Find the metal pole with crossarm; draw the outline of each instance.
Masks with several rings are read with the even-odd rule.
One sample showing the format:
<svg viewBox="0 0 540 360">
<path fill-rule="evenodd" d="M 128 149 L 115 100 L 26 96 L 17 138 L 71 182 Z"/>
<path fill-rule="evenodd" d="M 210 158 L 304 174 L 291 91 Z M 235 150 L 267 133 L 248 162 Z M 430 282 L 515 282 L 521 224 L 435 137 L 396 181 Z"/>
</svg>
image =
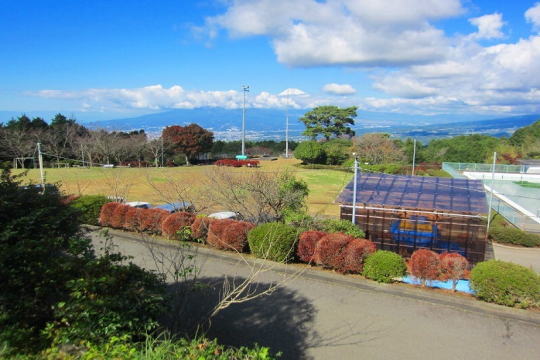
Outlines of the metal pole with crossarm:
<svg viewBox="0 0 540 360">
<path fill-rule="evenodd" d="M 245 113 L 246 97 L 246 93 L 249 92 L 249 85 L 243 85 L 243 102 L 242 121 L 242 150 L 241 152 L 242 156 L 245 156 Z"/>
</svg>

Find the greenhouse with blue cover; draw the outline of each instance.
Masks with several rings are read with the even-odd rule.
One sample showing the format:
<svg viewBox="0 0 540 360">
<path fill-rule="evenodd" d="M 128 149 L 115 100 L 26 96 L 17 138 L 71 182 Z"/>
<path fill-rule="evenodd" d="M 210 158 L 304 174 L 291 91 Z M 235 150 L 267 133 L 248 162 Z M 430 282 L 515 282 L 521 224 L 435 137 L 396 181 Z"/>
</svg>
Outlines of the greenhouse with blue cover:
<svg viewBox="0 0 540 360">
<path fill-rule="evenodd" d="M 407 257 L 418 248 L 427 248 L 437 252 L 458 252 L 474 263 L 484 260 L 486 247 L 486 228 L 488 207 L 482 182 L 477 180 L 365 173 L 360 173 L 357 179 L 355 214 L 356 224 L 366 232 L 366 237 L 375 243 L 379 249 L 390 250 Z M 352 180 L 339 195 L 340 215 L 342 219 L 352 220 L 354 199 L 353 192 L 354 184 Z"/>
</svg>

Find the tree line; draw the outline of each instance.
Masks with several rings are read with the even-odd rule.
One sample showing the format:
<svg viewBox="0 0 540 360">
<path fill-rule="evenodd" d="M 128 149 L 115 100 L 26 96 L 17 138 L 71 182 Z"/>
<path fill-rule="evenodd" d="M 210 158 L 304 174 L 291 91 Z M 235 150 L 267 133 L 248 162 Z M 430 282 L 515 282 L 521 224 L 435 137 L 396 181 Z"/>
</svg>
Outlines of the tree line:
<svg viewBox="0 0 540 360">
<path fill-rule="evenodd" d="M 199 159 L 201 154 L 211 154 L 225 156 L 233 156 L 239 153 L 241 148 L 241 141 L 215 141 L 213 133 L 195 124 L 184 126 L 175 125 L 164 128 L 160 136 L 151 138 L 144 130 L 123 131 L 90 130 L 75 120 L 59 113 L 49 122 L 39 117 L 30 118 L 25 115 L 0 124 L 0 161 L 12 164 L 15 158 L 19 167 L 32 167 L 37 158 L 36 144 L 40 142 L 45 161 L 51 166 L 79 165 L 84 166 L 98 166 L 102 164 L 110 164 L 132 166 L 170 166 L 188 164 Z M 246 141 L 247 153 L 251 155 L 279 155 L 285 151 L 285 141 Z M 289 145 L 292 151 L 296 144 L 293 140 Z"/>
</svg>

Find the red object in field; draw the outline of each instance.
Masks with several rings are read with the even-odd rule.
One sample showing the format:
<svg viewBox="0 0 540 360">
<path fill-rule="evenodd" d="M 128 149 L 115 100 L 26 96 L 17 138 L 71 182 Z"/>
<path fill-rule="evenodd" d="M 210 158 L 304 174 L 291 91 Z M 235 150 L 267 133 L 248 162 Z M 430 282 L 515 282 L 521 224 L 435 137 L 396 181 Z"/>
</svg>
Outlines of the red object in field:
<svg viewBox="0 0 540 360">
<path fill-rule="evenodd" d="M 409 271 L 411 275 L 421 280 L 422 285 L 425 286 L 426 280 L 438 280 L 440 273 L 440 266 L 439 255 L 431 250 L 425 249 L 419 249 L 414 252 L 411 257 L 408 263 Z"/>
</svg>

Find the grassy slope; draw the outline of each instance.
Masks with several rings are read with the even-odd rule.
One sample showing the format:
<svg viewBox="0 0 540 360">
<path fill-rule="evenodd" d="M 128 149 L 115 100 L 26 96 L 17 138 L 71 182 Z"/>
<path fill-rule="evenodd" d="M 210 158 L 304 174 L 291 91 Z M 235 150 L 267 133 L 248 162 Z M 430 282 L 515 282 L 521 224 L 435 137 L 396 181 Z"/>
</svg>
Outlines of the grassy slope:
<svg viewBox="0 0 540 360">
<path fill-rule="evenodd" d="M 83 194 L 123 195 L 127 193 L 127 199 L 133 201 L 146 201 L 154 203 L 162 203 L 168 201 L 158 189 L 165 192 L 170 191 L 170 180 L 180 182 L 194 188 L 201 188 L 205 178 L 210 175 L 213 166 L 193 166 L 161 169 L 151 168 L 128 168 L 106 169 L 101 168 L 83 169 L 76 168 L 54 169 L 46 169 L 47 182 L 60 183 L 62 188 L 66 193 Z M 306 181 L 310 190 L 308 205 L 311 213 L 337 217 L 339 210 L 338 205 L 333 203 L 341 190 L 351 178 L 352 174 L 334 170 L 320 169 L 302 169 L 292 166 L 300 161 L 280 159 L 276 161 L 262 161 L 260 169 L 250 169 L 242 168 L 233 170 L 241 173 L 247 171 L 274 171 L 286 169 L 294 173 L 297 177 Z M 27 178 L 31 181 L 39 182 L 39 171 L 33 169 L 28 172 Z"/>
</svg>

